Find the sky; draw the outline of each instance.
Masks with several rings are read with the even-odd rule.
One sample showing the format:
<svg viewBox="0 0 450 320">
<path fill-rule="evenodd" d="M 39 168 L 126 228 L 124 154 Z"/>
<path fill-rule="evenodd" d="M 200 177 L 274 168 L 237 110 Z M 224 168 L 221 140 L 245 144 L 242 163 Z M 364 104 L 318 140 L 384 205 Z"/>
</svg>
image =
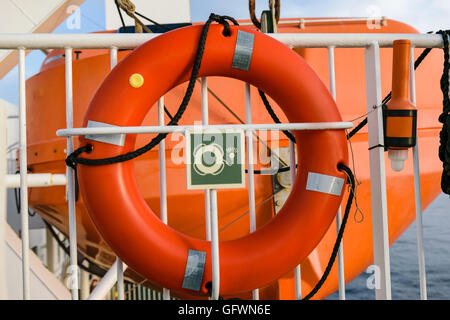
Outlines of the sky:
<svg viewBox="0 0 450 320">
<path fill-rule="evenodd" d="M 436 31 L 442 29 L 450 29 L 450 0 L 281 0 L 280 16 L 284 18 L 317 17 L 376 17 L 383 16 L 404 22 L 411 25 L 421 32 Z M 218 14 L 231 16 L 237 19 L 249 19 L 248 0 L 190 0 L 192 22 L 198 22 L 205 21 L 211 12 Z M 81 5 L 79 13 L 80 20 L 79 27 L 75 28 L 70 27 L 74 17 L 70 17 L 57 28 L 53 33 L 84 33 L 103 30 L 105 24 L 103 0 L 87 0 Z M 16 105 L 18 104 L 18 81 L 17 66 L 0 81 L 0 97 Z M 34 51 L 27 56 L 26 63 L 27 78 L 38 72 L 41 64 L 45 57 L 41 51 Z M 260 12 L 267 9 L 268 0 L 256 0 L 256 15 L 260 17 Z M 150 17 L 152 13 L 143 13 Z"/>
</svg>

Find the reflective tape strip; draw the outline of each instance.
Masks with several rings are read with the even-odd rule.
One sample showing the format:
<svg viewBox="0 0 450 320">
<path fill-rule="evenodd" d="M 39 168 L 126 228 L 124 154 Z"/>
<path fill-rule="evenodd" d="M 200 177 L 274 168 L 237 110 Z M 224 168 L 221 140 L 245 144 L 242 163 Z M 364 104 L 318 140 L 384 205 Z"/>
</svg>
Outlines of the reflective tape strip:
<svg viewBox="0 0 450 320">
<path fill-rule="evenodd" d="M 85 135 L 85 138 L 88 139 L 106 143 L 121 146 L 123 146 L 125 141 L 126 134 L 108 134 L 106 135 Z M 88 119 L 88 123 L 87 128 L 96 127 L 117 127 L 117 126 L 105 123 L 89 120 Z"/>
<path fill-rule="evenodd" d="M 313 172 L 309 172 L 307 180 L 306 190 L 320 192 L 328 194 L 335 195 L 339 196 L 341 194 L 344 183 L 344 179 L 337 177 Z"/>
<path fill-rule="evenodd" d="M 249 70 L 250 65 L 252 56 L 254 40 L 254 34 L 239 30 L 238 31 L 235 48 L 232 65 L 233 68 L 241 69 L 247 71 Z"/>
<path fill-rule="evenodd" d="M 206 252 L 193 250 L 190 249 L 188 255 L 182 287 L 183 288 L 192 290 L 199 291 L 201 286 L 204 271 L 206 256 Z"/>
</svg>

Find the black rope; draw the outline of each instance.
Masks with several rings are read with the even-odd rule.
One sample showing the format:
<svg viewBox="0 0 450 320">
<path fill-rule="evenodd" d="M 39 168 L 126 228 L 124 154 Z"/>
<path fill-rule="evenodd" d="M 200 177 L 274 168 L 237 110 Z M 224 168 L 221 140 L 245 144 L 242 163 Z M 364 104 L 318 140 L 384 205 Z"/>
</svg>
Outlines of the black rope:
<svg viewBox="0 0 450 320">
<path fill-rule="evenodd" d="M 169 111 L 164 104 L 164 111 L 171 121 L 172 119 L 173 121 L 173 117 Z"/>
<path fill-rule="evenodd" d="M 258 89 L 259 94 L 269 114 L 275 123 L 281 123 L 281 122 L 275 113 L 268 100 L 265 94 L 262 90 Z M 282 131 L 291 141 L 295 143 L 296 142 L 295 138 L 292 133 L 287 130 L 282 130 Z"/>
<path fill-rule="evenodd" d="M 353 174 L 350 168 L 342 164 L 338 164 L 338 169 L 347 173 L 350 190 L 345 210 L 340 228 L 327 266 L 321 278 L 309 294 L 308 294 L 301 300 L 310 300 L 320 289 L 326 280 L 329 274 L 330 273 L 338 252 L 348 218 L 352 204 L 353 199 L 355 195 L 355 179 Z"/>
<path fill-rule="evenodd" d="M 171 120 L 169 121 L 168 126 L 173 126 L 177 125 L 187 107 L 193 92 L 199 71 L 204 50 L 208 31 L 211 23 L 215 21 L 223 25 L 224 27 L 223 36 L 230 36 L 230 28 L 228 20 L 237 25 L 237 21 L 233 18 L 226 16 L 219 16 L 212 13 L 204 25 L 200 37 L 197 51 L 193 66 L 191 75 L 185 95 L 178 110 Z M 91 159 L 81 158 L 77 157 L 84 152 L 88 153 L 92 150 L 92 146 L 86 145 L 76 150 L 66 158 L 66 164 L 73 169 L 76 170 L 76 165 L 79 164 L 95 166 L 96 165 L 104 165 L 117 163 L 127 161 L 135 158 L 151 150 L 163 140 L 169 133 L 160 133 L 146 145 L 134 151 L 108 158 L 98 159 Z"/>
<path fill-rule="evenodd" d="M 449 78 L 450 64 L 449 60 L 450 56 L 449 51 L 449 42 L 448 37 L 450 34 L 450 30 L 439 30 L 437 33 L 442 35 L 443 43 L 444 58 L 443 73 L 440 81 L 440 85 L 443 95 L 443 110 L 438 119 L 443 125 L 443 126 L 440 132 L 440 144 L 438 153 L 440 159 L 443 163 L 443 170 L 441 178 L 441 188 L 443 192 L 450 195 L 450 108 L 449 85 Z"/>
</svg>

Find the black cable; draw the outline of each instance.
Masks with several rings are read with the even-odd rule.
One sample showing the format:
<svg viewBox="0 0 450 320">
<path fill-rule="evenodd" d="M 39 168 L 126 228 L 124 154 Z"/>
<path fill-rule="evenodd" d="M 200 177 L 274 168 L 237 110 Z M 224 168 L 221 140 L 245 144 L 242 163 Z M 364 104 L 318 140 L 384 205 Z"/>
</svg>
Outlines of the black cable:
<svg viewBox="0 0 450 320">
<path fill-rule="evenodd" d="M 15 201 L 17 212 L 17 214 L 21 215 L 21 201 L 20 188 L 14 188 L 13 190 Z M 28 216 L 31 217 L 35 216 L 36 213 L 32 211 L 28 208 Z M 31 172 L 31 169 L 27 168 L 27 172 Z M 14 173 L 17 174 L 21 172 L 18 170 Z"/>
<path fill-rule="evenodd" d="M 348 140 L 354 136 L 354 135 L 366 125 L 367 125 L 368 118 L 367 117 L 362 121 L 351 131 L 347 134 L 347 138 Z M 430 52 L 433 48 L 427 48 L 422 51 L 422 52 L 419 57 L 415 60 L 414 66 L 414 70 L 418 69 L 417 68 L 425 58 Z M 391 98 L 392 92 L 389 92 L 382 101 L 382 105 L 384 106 L 385 105 L 389 102 Z"/>
<path fill-rule="evenodd" d="M 121 22 L 124 30 L 124 33 L 127 33 L 126 25 L 125 24 L 122 14 L 119 3 L 115 0 L 116 8 L 117 6 L 118 13 L 120 17 Z"/>
<path fill-rule="evenodd" d="M 96 264 L 91 261 L 83 255 L 83 260 L 78 260 L 78 266 L 83 270 L 92 274 L 96 275 L 100 277 L 103 277 L 106 272 L 103 268 L 100 267 Z M 50 223 L 43 219 L 44 223 L 49 231 L 52 235 L 52 236 L 67 255 L 70 255 L 70 250 L 58 236 Z M 82 264 L 84 260 L 88 261 L 89 263 L 89 267 L 87 267 Z"/>
<path fill-rule="evenodd" d="M 276 170 L 272 170 L 268 169 L 269 170 L 263 170 L 255 169 L 253 170 L 254 174 L 267 174 L 265 175 L 272 174 L 278 174 L 278 173 L 290 171 L 290 166 L 284 166 L 286 167 L 282 167 Z M 248 169 L 245 169 L 245 173 L 248 173 Z M 296 166 L 297 168 L 297 165 Z"/>
<path fill-rule="evenodd" d="M 225 20 L 229 20 L 235 24 L 238 24 L 233 18 L 226 16 L 219 16 L 212 13 L 207 21 L 204 25 L 200 37 L 198 47 L 186 93 L 178 110 L 171 120 L 169 121 L 168 126 L 173 126 L 177 124 L 187 107 L 193 92 L 199 71 L 204 50 L 208 31 L 210 24 L 214 21 L 223 24 L 224 28 L 223 32 L 224 36 L 230 36 L 230 28 L 229 23 Z M 86 145 L 76 150 L 66 158 L 66 164 L 75 170 L 78 163 L 86 165 L 99 165 L 112 164 L 127 161 L 135 158 L 151 150 L 169 134 L 167 133 L 159 133 L 156 137 L 151 140 L 148 144 L 134 151 L 113 157 L 100 159 L 94 159 L 78 158 L 79 154 L 83 152 L 89 152 L 92 150 L 92 146 Z"/>
<path fill-rule="evenodd" d="M 155 21 L 137 12 L 135 12 L 133 13 L 137 15 L 142 18 L 143 18 L 157 26 L 167 30 L 168 31 L 172 30 L 170 28 Z"/>
<path fill-rule="evenodd" d="M 347 140 L 351 139 L 353 136 L 354 135 L 366 125 L 367 125 L 368 121 L 368 119 L 367 117 L 362 121 L 351 131 L 347 135 Z"/>
<path fill-rule="evenodd" d="M 350 168 L 342 164 L 338 164 L 338 169 L 347 173 L 350 190 L 345 210 L 340 228 L 327 266 L 321 278 L 311 292 L 305 296 L 302 300 L 310 300 L 318 291 L 326 280 L 331 270 L 337 255 L 343 235 L 353 201 L 355 190 L 355 179 L 353 174 Z"/>
<path fill-rule="evenodd" d="M 20 188 L 15 188 L 13 189 L 15 200 L 17 212 L 19 215 L 21 212 L 21 203 L 20 205 L 21 199 L 20 192 Z M 30 209 L 28 209 L 28 216 L 31 217 L 35 216 L 35 212 L 30 211 Z"/>
<path fill-rule="evenodd" d="M 272 118 L 275 123 L 281 123 L 270 104 L 267 98 L 262 90 L 258 89 L 259 94 L 269 114 Z M 367 117 L 359 123 L 354 129 L 347 134 L 347 139 L 351 138 L 367 124 Z M 432 48 L 427 48 L 422 51 L 421 55 L 417 58 L 414 64 L 414 69 L 416 69 L 430 52 Z M 290 131 L 284 130 L 283 132 L 291 141 L 295 143 L 295 138 Z M 392 92 L 389 92 L 382 101 L 382 105 L 386 104 L 390 101 Z"/>
</svg>

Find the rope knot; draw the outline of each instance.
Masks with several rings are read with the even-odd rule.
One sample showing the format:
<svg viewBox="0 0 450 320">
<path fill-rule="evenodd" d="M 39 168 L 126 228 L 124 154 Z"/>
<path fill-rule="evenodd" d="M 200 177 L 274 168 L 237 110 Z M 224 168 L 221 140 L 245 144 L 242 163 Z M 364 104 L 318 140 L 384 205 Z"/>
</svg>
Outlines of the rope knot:
<svg viewBox="0 0 450 320">
<path fill-rule="evenodd" d="M 134 13 L 135 11 L 135 6 L 131 1 L 127 0 L 116 0 L 116 1 L 120 6 L 120 7 L 128 13 Z"/>
<path fill-rule="evenodd" d="M 82 153 L 87 152 L 85 153 L 90 153 L 93 149 L 92 145 L 91 144 L 87 144 L 87 145 L 80 147 L 70 154 L 65 160 L 66 165 L 70 167 L 74 170 L 76 170 L 77 163 L 76 158 Z"/>
<path fill-rule="evenodd" d="M 223 25 L 224 27 L 223 35 L 228 37 L 229 36 L 231 35 L 230 29 L 230 25 L 228 21 L 226 20 L 228 20 L 234 24 L 234 25 L 238 25 L 238 22 L 233 18 L 229 16 L 224 15 L 224 16 L 213 14 L 215 13 L 211 13 L 209 19 L 209 20 L 214 21 L 218 23 Z"/>
</svg>

